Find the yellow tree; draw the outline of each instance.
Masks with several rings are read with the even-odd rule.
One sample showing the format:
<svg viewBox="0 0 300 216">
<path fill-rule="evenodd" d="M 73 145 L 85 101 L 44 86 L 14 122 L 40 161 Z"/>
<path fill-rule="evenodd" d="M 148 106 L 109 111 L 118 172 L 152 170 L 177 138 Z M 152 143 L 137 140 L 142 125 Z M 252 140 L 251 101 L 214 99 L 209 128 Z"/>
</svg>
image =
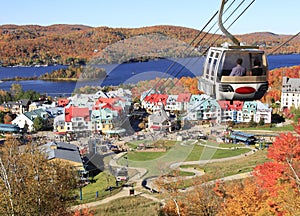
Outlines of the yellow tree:
<svg viewBox="0 0 300 216">
<path fill-rule="evenodd" d="M 1 192 L 0 201 L 0 215 L 68 215 L 67 208 L 73 201 L 73 192 L 76 187 L 76 174 L 72 168 L 64 164 L 48 161 L 46 157 L 41 153 L 36 145 L 30 144 L 20 147 L 16 139 L 11 139 L 6 141 L 1 150 L 0 163 L 0 188 Z"/>
<path fill-rule="evenodd" d="M 165 215 L 176 215 L 187 216 L 191 215 L 204 216 L 216 215 L 220 208 L 222 198 L 218 197 L 213 189 L 213 185 L 208 183 L 204 183 L 206 180 L 194 180 L 193 187 L 186 190 L 179 190 L 184 187 L 184 183 L 183 178 L 178 177 L 172 177 L 172 179 L 164 178 L 161 179 L 158 184 L 160 187 L 166 199 L 166 203 L 162 211 Z"/>
<path fill-rule="evenodd" d="M 222 208 L 218 215 L 230 215 L 234 216 L 247 215 L 262 215 L 268 211 L 268 206 L 265 201 L 268 197 L 268 194 L 261 190 L 257 185 L 254 179 L 247 179 L 243 181 L 239 180 L 222 185 L 218 185 L 215 189 L 224 200 L 224 203 L 222 204 Z"/>
</svg>

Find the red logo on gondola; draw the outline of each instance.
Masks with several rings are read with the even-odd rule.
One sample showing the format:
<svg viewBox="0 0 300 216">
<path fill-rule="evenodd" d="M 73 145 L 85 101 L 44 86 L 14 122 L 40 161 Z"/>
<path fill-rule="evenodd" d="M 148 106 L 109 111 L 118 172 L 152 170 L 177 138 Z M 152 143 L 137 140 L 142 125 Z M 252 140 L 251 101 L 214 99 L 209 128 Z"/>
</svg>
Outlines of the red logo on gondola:
<svg viewBox="0 0 300 216">
<path fill-rule="evenodd" d="M 252 87 L 240 87 L 236 89 L 235 92 L 239 94 L 250 94 L 256 92 L 256 89 Z"/>
</svg>

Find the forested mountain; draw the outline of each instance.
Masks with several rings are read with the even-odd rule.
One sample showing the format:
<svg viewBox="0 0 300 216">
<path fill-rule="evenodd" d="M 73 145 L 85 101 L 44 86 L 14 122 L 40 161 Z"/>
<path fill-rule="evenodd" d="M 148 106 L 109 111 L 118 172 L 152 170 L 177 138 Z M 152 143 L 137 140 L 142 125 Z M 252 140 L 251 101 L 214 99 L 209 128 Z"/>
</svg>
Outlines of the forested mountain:
<svg viewBox="0 0 300 216">
<path fill-rule="evenodd" d="M 62 24 L 49 26 L 27 25 L 22 26 L 12 25 L 4 25 L 0 26 L 0 64 L 4 66 L 19 65 L 52 64 L 66 64 L 70 65 L 77 64 L 79 65 L 84 64 L 93 59 L 98 58 L 107 63 L 116 62 L 120 63 L 141 56 L 172 57 L 177 56 L 198 55 L 202 52 L 193 52 L 194 49 L 185 53 L 186 47 L 198 33 L 198 30 L 183 27 L 171 26 L 157 26 L 138 28 L 126 28 L 92 27 L 81 25 L 66 25 Z M 278 35 L 266 32 L 264 33 L 256 33 L 241 35 L 237 35 L 241 42 L 245 42 L 249 45 L 259 45 L 264 49 L 271 50 L 279 44 L 286 40 L 291 35 Z M 215 41 L 217 45 L 225 42 L 225 38 L 218 35 L 208 35 L 200 44 L 196 46 L 197 41 L 193 45 L 204 50 Z M 300 53 L 300 36 L 278 51 L 281 53 Z"/>
</svg>

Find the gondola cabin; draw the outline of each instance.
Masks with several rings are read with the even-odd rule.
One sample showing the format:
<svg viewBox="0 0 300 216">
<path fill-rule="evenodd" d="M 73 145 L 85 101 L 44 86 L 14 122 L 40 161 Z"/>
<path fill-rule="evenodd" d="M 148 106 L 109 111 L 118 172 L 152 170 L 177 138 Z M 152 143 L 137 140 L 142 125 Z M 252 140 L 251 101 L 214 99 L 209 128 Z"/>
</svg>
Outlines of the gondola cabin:
<svg viewBox="0 0 300 216">
<path fill-rule="evenodd" d="M 256 47 L 234 46 L 230 46 L 226 47 L 211 47 L 208 52 L 204 65 L 203 74 L 199 81 L 199 90 L 203 91 L 208 95 L 219 100 L 228 100 L 233 101 L 235 100 L 248 101 L 261 99 L 268 90 L 268 65 L 265 53 Z M 242 66 L 246 68 L 246 72 L 245 76 L 230 76 L 232 69 L 236 66 L 236 62 L 239 57 L 243 60 Z M 259 66 L 254 64 L 259 62 Z M 258 67 L 260 71 L 256 71 Z"/>
</svg>

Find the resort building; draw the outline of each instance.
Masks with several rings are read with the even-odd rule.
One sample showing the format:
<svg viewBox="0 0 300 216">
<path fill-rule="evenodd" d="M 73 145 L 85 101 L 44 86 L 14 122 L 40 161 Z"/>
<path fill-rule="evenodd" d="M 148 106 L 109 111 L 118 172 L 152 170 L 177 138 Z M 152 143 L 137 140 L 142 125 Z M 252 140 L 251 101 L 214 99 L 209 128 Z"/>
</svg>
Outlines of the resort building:
<svg viewBox="0 0 300 216">
<path fill-rule="evenodd" d="M 283 77 L 282 82 L 282 86 L 281 105 L 281 109 L 294 107 L 296 108 L 300 107 L 300 78 L 295 78 Z"/>
</svg>

